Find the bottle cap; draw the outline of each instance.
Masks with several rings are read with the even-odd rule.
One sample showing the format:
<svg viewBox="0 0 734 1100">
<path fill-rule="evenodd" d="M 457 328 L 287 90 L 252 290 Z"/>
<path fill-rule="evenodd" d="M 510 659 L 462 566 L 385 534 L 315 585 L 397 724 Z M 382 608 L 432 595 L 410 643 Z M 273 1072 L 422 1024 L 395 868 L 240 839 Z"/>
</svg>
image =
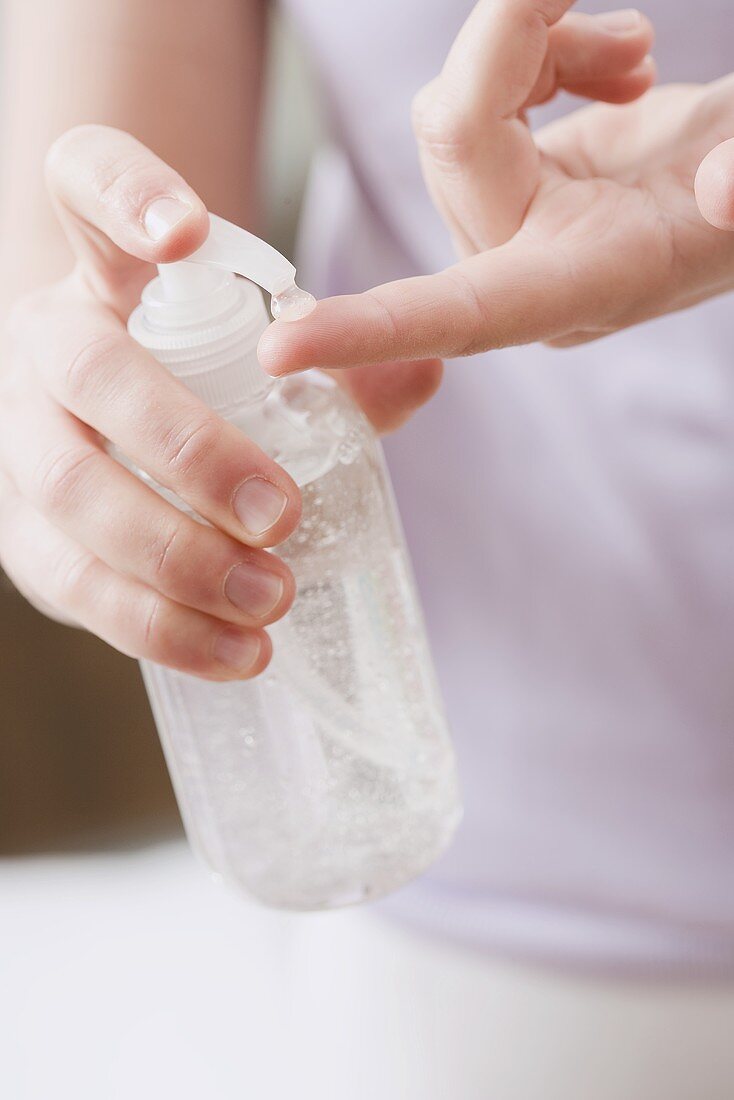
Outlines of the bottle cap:
<svg viewBox="0 0 734 1100">
<path fill-rule="evenodd" d="M 258 339 L 270 321 L 258 284 L 275 296 L 286 294 L 295 287 L 295 269 L 286 258 L 261 239 L 215 215 L 210 215 L 210 232 L 204 244 L 186 260 L 158 266 L 158 276 L 145 287 L 140 304 L 132 313 L 127 326 L 131 335 L 213 409 L 220 411 L 265 396 L 273 382 L 259 365 L 256 353 Z"/>
</svg>

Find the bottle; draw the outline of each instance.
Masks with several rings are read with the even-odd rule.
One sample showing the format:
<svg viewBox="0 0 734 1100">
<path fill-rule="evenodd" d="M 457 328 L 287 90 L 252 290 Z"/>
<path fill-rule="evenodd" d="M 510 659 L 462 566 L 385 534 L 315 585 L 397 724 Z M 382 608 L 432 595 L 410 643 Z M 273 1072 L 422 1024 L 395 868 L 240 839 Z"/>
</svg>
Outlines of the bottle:
<svg viewBox="0 0 734 1100">
<path fill-rule="evenodd" d="M 303 511 L 300 526 L 276 551 L 291 567 L 299 590 L 291 611 L 270 629 L 275 654 L 267 670 L 251 681 L 214 683 L 142 661 L 143 675 L 188 836 L 215 872 L 267 905 L 291 909 L 323 909 L 373 899 L 396 889 L 423 871 L 446 847 L 460 818 L 455 763 L 410 568 L 380 444 L 359 410 L 330 377 L 316 371 L 273 382 L 258 365 L 255 346 L 269 319 L 258 283 L 273 294 L 274 309 L 297 310 L 307 296 L 295 286 L 295 269 L 279 253 L 249 233 L 212 215 L 208 241 L 185 262 L 161 265 L 129 321 L 130 334 L 215 411 L 242 430 L 287 470 L 302 490 Z M 159 492 L 192 515 L 184 503 L 136 469 Z"/>
</svg>

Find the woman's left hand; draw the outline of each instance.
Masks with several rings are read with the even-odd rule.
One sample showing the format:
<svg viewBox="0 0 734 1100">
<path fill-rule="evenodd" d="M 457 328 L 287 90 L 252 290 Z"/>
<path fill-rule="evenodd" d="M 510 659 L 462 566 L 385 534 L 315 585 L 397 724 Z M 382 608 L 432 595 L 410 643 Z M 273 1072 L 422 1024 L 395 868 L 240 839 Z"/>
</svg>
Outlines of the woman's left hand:
<svg viewBox="0 0 734 1100">
<path fill-rule="evenodd" d="M 434 201 L 452 233 L 461 261 L 441 273 L 386 284 L 362 294 L 325 299 L 302 321 L 273 323 L 260 341 L 261 362 L 276 376 L 313 366 L 354 368 L 343 378 L 380 428 L 395 427 L 434 391 L 440 379 L 441 359 L 540 340 L 560 347 L 587 341 L 734 289 L 734 234 L 721 231 L 734 229 L 734 141 L 723 140 L 734 134 L 734 76 L 706 86 L 669 86 L 648 92 L 656 71 L 648 55 L 653 35 L 651 24 L 636 11 L 594 17 L 568 12 L 572 0 L 480 0 L 457 38 L 442 71 L 416 98 L 415 125 L 426 181 Z M 533 134 L 526 124 L 526 110 L 552 97 L 561 88 L 601 101 Z"/>
</svg>

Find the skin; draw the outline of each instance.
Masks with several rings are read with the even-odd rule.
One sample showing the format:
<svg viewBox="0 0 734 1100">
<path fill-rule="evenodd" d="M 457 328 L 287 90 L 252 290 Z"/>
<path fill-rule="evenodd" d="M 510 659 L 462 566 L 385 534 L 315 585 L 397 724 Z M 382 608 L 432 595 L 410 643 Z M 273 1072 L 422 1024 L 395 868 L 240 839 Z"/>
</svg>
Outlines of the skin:
<svg viewBox="0 0 734 1100">
<path fill-rule="evenodd" d="M 254 225 L 256 200 L 251 184 L 265 19 L 261 4 L 220 0 L 215 22 L 195 0 L 119 0 L 98 4 L 90 0 L 37 0 L 32 6 L 19 0 L 5 5 L 6 76 L 2 192 L 3 298 L 8 314 L 0 375 L 0 559 L 7 574 L 32 602 L 55 617 L 79 623 L 125 652 L 216 680 L 252 675 L 264 669 L 271 652 L 264 626 L 284 614 L 295 592 L 288 568 L 263 549 L 284 539 L 299 521 L 299 492 L 286 474 L 231 426 L 222 423 L 127 338 L 123 324 L 158 262 L 183 257 L 204 240 L 209 225 L 204 202 L 180 174 L 122 131 L 99 126 L 68 127 L 94 120 L 133 130 L 197 186 L 209 206 L 242 224 Z M 275 482 L 290 498 L 283 516 L 261 537 L 250 536 L 233 510 L 234 493 L 253 474 Z M 213 524 L 204 528 L 166 503 L 105 454 L 104 436 Z M 150 240 L 142 220 L 146 205 L 160 196 L 176 196 L 189 206 L 187 215 L 161 240 Z M 275 577 L 283 591 L 270 613 L 254 615 L 247 605 L 262 605 L 253 569 Z M 242 607 L 230 599 L 232 585 Z"/>
<path fill-rule="evenodd" d="M 349 367 L 359 376 L 391 373 L 390 361 L 460 356 L 539 340 L 562 346 L 588 341 L 734 288 L 734 238 L 725 231 L 734 228 L 734 144 L 721 141 L 734 133 L 734 77 L 707 86 L 674 86 L 648 91 L 656 73 L 647 55 L 652 45 L 652 26 L 635 12 L 627 29 L 607 30 L 603 18 L 568 12 L 569 0 L 484 0 L 476 6 L 451 49 L 443 70 L 415 99 L 414 124 L 427 186 L 453 235 L 460 262 L 438 274 L 390 283 L 361 294 L 323 300 L 309 317 L 291 324 L 274 323 L 260 341 L 260 361 L 276 376 L 314 365 Z M 583 108 L 532 135 L 524 113 L 560 88 L 610 102 Z"/>
<path fill-rule="evenodd" d="M 267 665 L 271 647 L 263 627 L 285 613 L 294 595 L 293 581 L 284 565 L 266 551 L 292 532 L 299 519 L 298 490 L 283 471 L 235 429 L 219 420 L 127 337 L 124 323 L 155 263 L 185 258 L 207 235 L 207 206 L 256 230 L 252 176 L 264 20 L 260 3 L 223 0 L 214 22 L 194 0 L 39 3 L 8 3 L 9 68 L 3 190 L 4 299 L 9 307 L 0 378 L 0 561 L 17 586 L 42 610 L 91 629 L 124 652 L 217 680 L 255 675 Z M 396 427 L 431 395 L 440 382 L 443 358 L 531 340 L 576 343 L 696 302 L 734 286 L 734 150 L 734 84 L 647 91 L 654 79 L 652 28 L 645 20 L 580 16 L 559 0 L 487 0 L 476 6 L 439 75 L 416 99 L 415 128 L 428 188 L 454 236 L 461 261 L 444 272 L 321 302 L 303 321 L 273 323 L 260 341 L 261 362 L 276 376 L 315 365 L 335 370 L 380 430 Z M 524 111 L 562 88 L 619 106 L 592 106 L 531 137 Z M 236 509 L 239 490 L 255 478 L 282 491 L 285 508 L 266 530 L 254 535 Z M 154 494 L 106 454 L 107 439 L 210 522 L 201 527 Z M 269 611 L 254 610 L 263 575 L 273 576 L 280 594 Z M 149 222 L 151 205 L 163 197 L 169 220 Z M 38 187 L 44 149 L 54 140 L 44 162 L 50 205 Z M 242 568 L 249 579 L 232 602 L 232 577 Z M 68 127 L 88 120 L 88 103 L 102 125 Z M 133 131 L 165 157 L 164 161 L 125 131 Z"/>
</svg>

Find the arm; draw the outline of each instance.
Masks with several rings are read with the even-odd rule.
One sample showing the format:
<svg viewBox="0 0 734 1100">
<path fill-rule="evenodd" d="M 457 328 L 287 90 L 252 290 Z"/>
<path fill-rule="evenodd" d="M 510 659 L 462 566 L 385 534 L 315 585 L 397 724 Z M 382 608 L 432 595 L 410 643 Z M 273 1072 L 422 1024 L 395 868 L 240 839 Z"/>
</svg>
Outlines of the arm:
<svg viewBox="0 0 734 1100">
<path fill-rule="evenodd" d="M 265 4 L 259 0 L 219 0 L 213 5 L 190 0 L 9 0 L 4 4 L 2 124 L 3 150 L 0 173 L 1 302 L 67 272 L 71 265 L 71 255 L 44 186 L 43 160 L 52 142 L 67 129 L 81 123 L 102 123 L 129 131 L 176 169 L 201 196 L 208 208 L 249 227 L 256 220 L 257 133 L 265 33 Z"/>
</svg>

